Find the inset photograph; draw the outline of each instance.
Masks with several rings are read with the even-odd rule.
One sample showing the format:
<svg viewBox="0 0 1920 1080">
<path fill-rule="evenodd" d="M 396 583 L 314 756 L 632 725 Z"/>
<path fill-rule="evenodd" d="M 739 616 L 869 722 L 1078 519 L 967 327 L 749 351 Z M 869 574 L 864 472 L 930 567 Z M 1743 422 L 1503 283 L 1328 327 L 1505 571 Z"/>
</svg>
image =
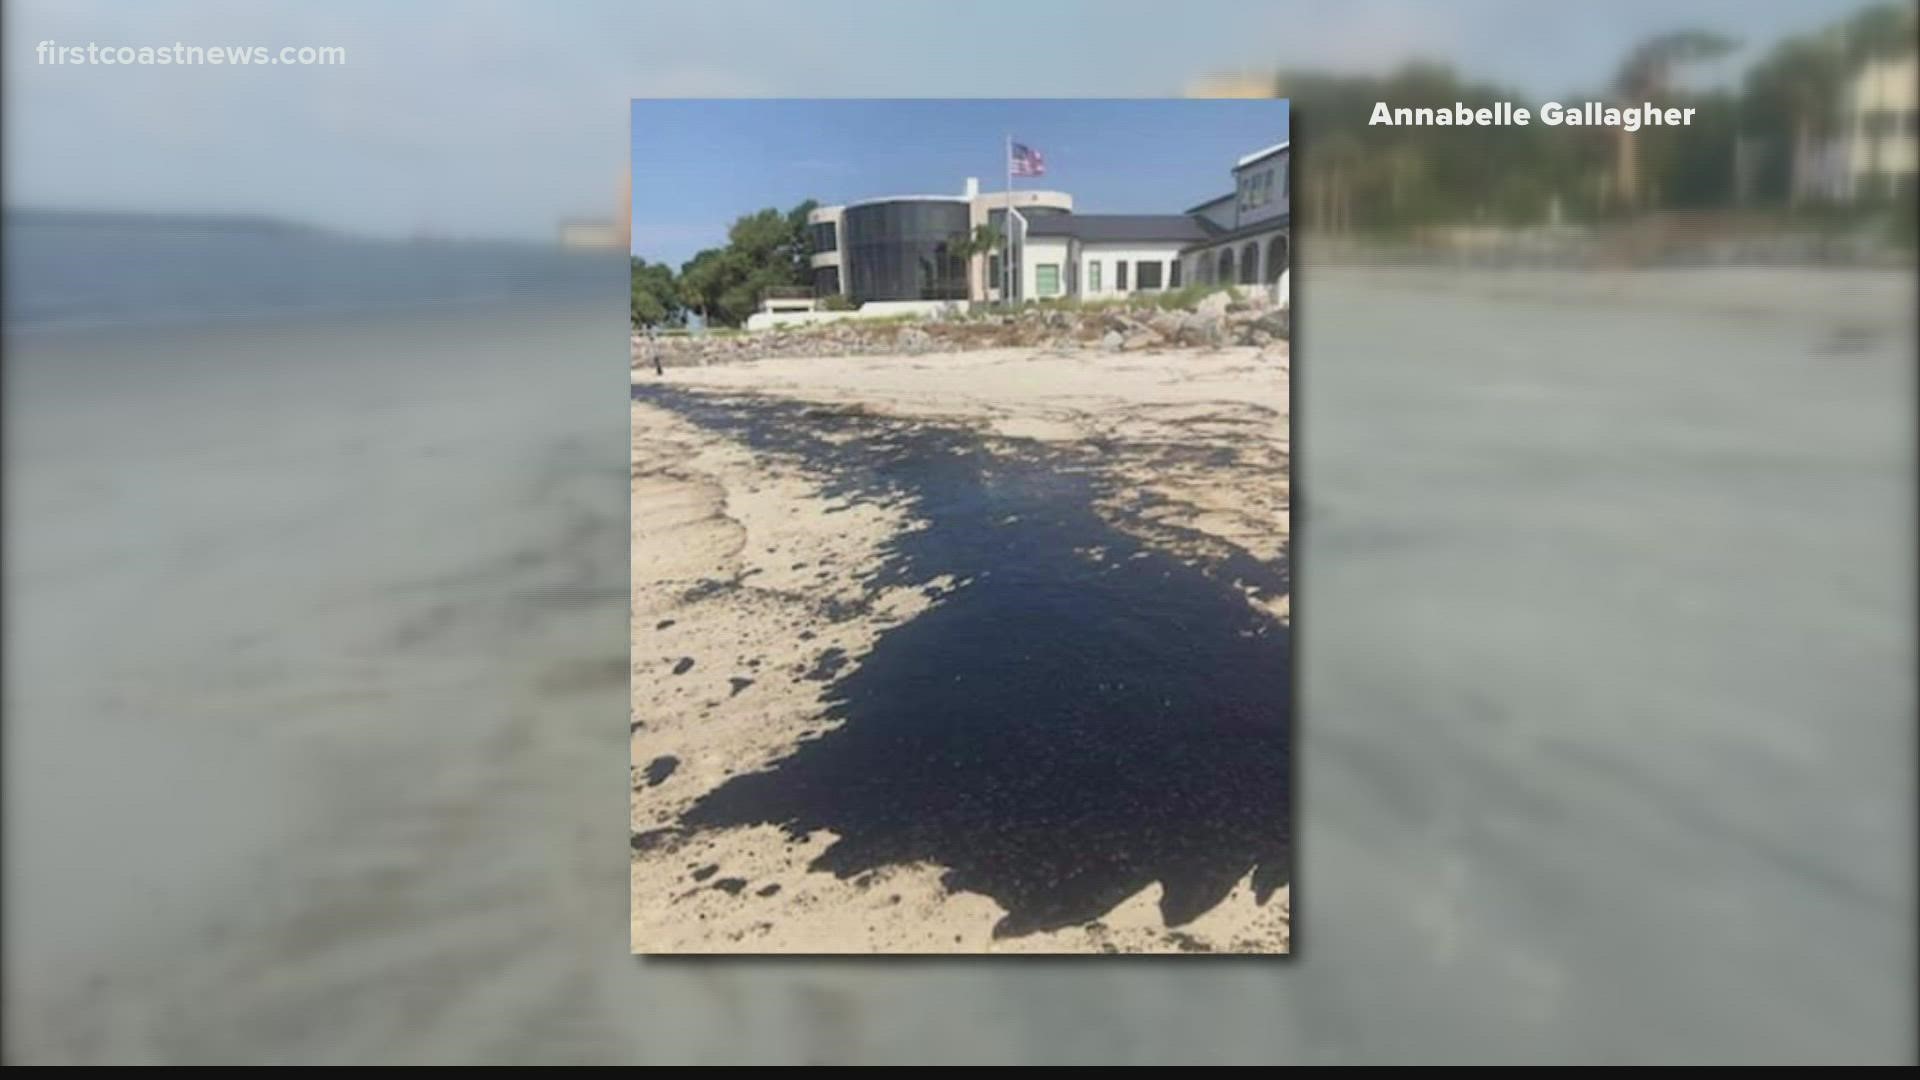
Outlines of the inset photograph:
<svg viewBox="0 0 1920 1080">
<path fill-rule="evenodd" d="M 631 113 L 631 948 L 643 954 L 1288 953 L 1291 944 L 1290 149 L 1287 101 L 1219 100 L 635 100 Z"/>
</svg>

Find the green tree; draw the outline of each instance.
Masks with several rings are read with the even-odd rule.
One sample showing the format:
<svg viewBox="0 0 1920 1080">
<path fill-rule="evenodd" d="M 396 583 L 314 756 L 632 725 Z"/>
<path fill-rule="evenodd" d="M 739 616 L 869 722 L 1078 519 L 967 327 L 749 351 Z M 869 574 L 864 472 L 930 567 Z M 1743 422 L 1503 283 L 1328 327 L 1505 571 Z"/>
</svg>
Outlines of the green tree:
<svg viewBox="0 0 1920 1080">
<path fill-rule="evenodd" d="M 758 308 L 767 289 L 808 286 L 811 276 L 806 236 L 806 218 L 818 203 L 808 200 L 785 212 L 769 207 L 736 219 L 729 229 L 726 247 L 703 250 L 681 267 L 678 297 L 685 309 L 698 313 L 703 321 L 723 325 L 739 325 Z"/>
<path fill-rule="evenodd" d="M 679 321 L 682 317 L 682 306 L 677 284 L 672 269 L 662 264 L 650 264 L 638 256 L 630 256 L 630 319 L 634 327 L 658 326 Z"/>
<path fill-rule="evenodd" d="M 807 236 L 809 215 L 820 206 L 816 199 L 806 199 L 787 213 L 788 255 L 792 265 L 792 276 L 796 283 L 804 284 L 811 280 L 811 251 Z"/>
<path fill-rule="evenodd" d="M 1777 142 L 1790 145 L 1787 161 L 1786 196 L 1789 205 L 1799 205 L 1812 196 L 1816 148 L 1822 140 L 1835 132 L 1849 60 L 1844 35 L 1831 29 L 1819 33 L 1788 38 L 1776 46 L 1749 74 L 1746 110 L 1754 126 Z"/>
<path fill-rule="evenodd" d="M 950 239 L 948 243 L 949 252 L 969 261 L 976 256 L 990 254 L 998 251 L 1003 239 L 999 230 L 989 224 L 982 224 L 975 227 L 971 234 L 961 234 Z"/>
<path fill-rule="evenodd" d="M 1916 21 L 1913 7 L 1880 2 L 1861 9 L 1844 23 L 1845 48 L 1852 63 L 1897 58 L 1913 52 L 1916 47 Z"/>
<path fill-rule="evenodd" d="M 1736 47 L 1736 40 L 1707 30 L 1690 29 L 1662 34 L 1640 44 L 1628 54 L 1615 77 L 1615 88 L 1625 106 L 1636 107 L 1651 102 L 1658 103 L 1671 96 L 1674 71 L 1682 65 L 1720 58 Z M 1640 206 L 1643 200 L 1643 175 L 1638 152 L 1643 132 L 1631 132 L 1619 127 L 1613 131 L 1615 151 L 1614 189 L 1620 205 L 1629 208 Z"/>
<path fill-rule="evenodd" d="M 703 324 L 707 323 L 719 306 L 719 298 L 725 286 L 725 269 L 723 265 L 727 260 L 727 251 L 715 248 L 701 251 L 681 267 L 678 292 L 682 306 L 687 310 L 697 313 Z"/>
<path fill-rule="evenodd" d="M 967 275 L 971 277 L 974 257 L 991 255 L 999 252 L 1004 239 L 999 229 L 984 223 L 976 226 L 970 234 L 960 234 L 949 238 L 947 245 L 948 253 L 958 257 L 966 268 Z M 997 283 L 989 283 L 988 288 L 997 287 Z"/>
</svg>

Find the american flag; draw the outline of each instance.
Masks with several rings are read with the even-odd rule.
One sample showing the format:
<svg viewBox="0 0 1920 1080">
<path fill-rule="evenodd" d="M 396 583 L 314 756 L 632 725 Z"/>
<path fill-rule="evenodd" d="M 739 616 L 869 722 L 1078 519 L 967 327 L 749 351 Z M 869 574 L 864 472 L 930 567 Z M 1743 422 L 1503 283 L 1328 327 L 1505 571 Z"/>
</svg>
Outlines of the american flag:
<svg viewBox="0 0 1920 1080">
<path fill-rule="evenodd" d="M 1010 145 L 1010 175 L 1034 177 L 1045 175 L 1045 164 L 1042 155 L 1031 147 L 1015 142 Z"/>
</svg>

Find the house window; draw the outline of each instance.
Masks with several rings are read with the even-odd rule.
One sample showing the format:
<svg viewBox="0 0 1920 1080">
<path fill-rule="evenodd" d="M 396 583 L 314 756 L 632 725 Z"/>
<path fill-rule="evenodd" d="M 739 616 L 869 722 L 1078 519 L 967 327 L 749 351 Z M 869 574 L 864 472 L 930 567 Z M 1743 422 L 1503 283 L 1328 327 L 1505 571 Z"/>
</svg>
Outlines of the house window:
<svg viewBox="0 0 1920 1080">
<path fill-rule="evenodd" d="M 1099 293 L 1102 288 L 1102 264 L 1097 260 L 1087 262 L 1087 284 L 1089 293 Z"/>
<path fill-rule="evenodd" d="M 997 290 L 1003 286 L 1001 256 L 997 254 L 990 254 L 988 258 L 987 288 Z"/>
<path fill-rule="evenodd" d="M 1169 287 L 1176 289 L 1182 286 L 1182 271 L 1180 259 L 1177 257 L 1171 261 L 1170 268 L 1170 276 Z"/>
<path fill-rule="evenodd" d="M 1161 287 L 1162 275 L 1162 264 L 1157 261 L 1142 261 L 1137 264 L 1137 288 L 1141 290 L 1156 290 Z"/>
<path fill-rule="evenodd" d="M 1058 295 L 1060 291 L 1060 268 L 1058 264 L 1037 264 L 1035 268 L 1036 276 L 1036 291 L 1038 296 L 1047 297 Z"/>
<path fill-rule="evenodd" d="M 1115 287 L 1116 291 L 1124 292 L 1128 291 L 1128 263 L 1123 260 L 1116 261 L 1115 278 Z"/>
</svg>

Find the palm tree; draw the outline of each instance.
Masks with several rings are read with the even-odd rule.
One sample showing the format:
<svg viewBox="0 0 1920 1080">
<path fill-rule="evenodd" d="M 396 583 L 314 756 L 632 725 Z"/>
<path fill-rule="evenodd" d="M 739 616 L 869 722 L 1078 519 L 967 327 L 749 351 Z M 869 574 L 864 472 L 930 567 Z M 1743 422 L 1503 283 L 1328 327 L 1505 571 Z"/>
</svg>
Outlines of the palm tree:
<svg viewBox="0 0 1920 1080">
<path fill-rule="evenodd" d="M 1703 30 L 1682 30 L 1659 35 L 1640 44 L 1624 60 L 1615 79 L 1615 88 L 1627 106 L 1638 106 L 1670 92 L 1674 72 L 1680 65 L 1711 60 L 1723 56 L 1737 46 L 1736 41 L 1723 35 Z M 1615 131 L 1615 190 L 1621 205 L 1631 208 L 1639 203 L 1641 193 L 1636 134 L 1617 127 Z"/>
<path fill-rule="evenodd" d="M 968 267 L 970 276 L 974 257 L 994 254 L 999 250 L 1003 239 L 999 230 L 989 224 L 982 224 L 975 227 L 970 235 L 958 235 L 948 241 L 948 251 L 964 260 Z"/>
</svg>

